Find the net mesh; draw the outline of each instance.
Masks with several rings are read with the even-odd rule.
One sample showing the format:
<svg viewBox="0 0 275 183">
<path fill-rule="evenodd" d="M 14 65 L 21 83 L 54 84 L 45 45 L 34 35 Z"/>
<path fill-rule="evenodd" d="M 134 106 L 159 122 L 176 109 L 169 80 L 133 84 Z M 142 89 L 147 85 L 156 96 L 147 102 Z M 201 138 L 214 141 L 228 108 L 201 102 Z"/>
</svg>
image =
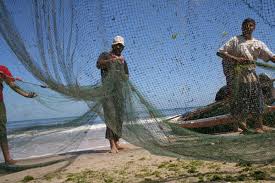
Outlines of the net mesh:
<svg viewBox="0 0 275 183">
<path fill-rule="evenodd" d="M 36 100 L 51 110 L 62 110 L 62 106 L 80 102 L 88 106 L 82 116 L 54 122 L 35 123 L 27 122 L 28 126 L 20 127 L 13 123 L 13 128 L 8 129 L 11 149 L 17 158 L 24 158 L 48 154 L 57 154 L 77 150 L 86 138 L 91 141 L 98 138 L 98 132 L 91 130 L 93 125 L 104 121 L 106 125 L 128 142 L 143 147 L 153 153 L 164 155 L 188 158 L 234 161 L 265 162 L 274 161 L 274 132 L 248 135 L 230 135 L 234 128 L 232 124 L 213 125 L 210 127 L 195 120 L 213 117 L 217 122 L 217 116 L 223 119 L 230 119 L 230 102 L 226 100 L 215 102 L 216 93 L 224 94 L 220 88 L 226 84 L 221 61 L 216 55 L 217 50 L 231 37 L 240 33 L 242 20 L 248 17 L 254 17 L 257 21 L 256 36 L 268 45 L 271 50 L 275 50 L 273 39 L 275 18 L 273 1 L 244 0 L 240 1 L 197 1 L 193 0 L 183 1 L 129 1 L 120 2 L 114 1 L 71 1 L 37 1 L 6 1 L 0 0 L 0 32 L 2 36 L 2 45 L 16 56 L 17 60 L 35 79 L 40 86 L 17 80 L 18 85 L 27 91 L 35 91 L 38 95 Z M 119 63 L 113 63 L 108 75 L 102 83 L 96 63 L 101 52 L 111 50 L 111 40 L 116 35 L 124 35 L 126 42 L 124 54 L 129 68 L 129 78 L 121 71 Z M 264 94 L 266 98 L 265 103 L 271 105 L 274 101 L 272 94 L 273 82 L 270 78 L 274 77 L 274 65 L 258 62 L 257 73 L 268 73 L 262 77 L 269 83 Z M 274 113 L 264 113 L 265 123 L 269 126 L 274 126 Z M 171 122 L 169 116 L 180 115 L 180 120 Z M 199 124 L 201 128 L 194 128 L 193 124 Z M 102 110 L 107 104 L 107 109 Z"/>
</svg>

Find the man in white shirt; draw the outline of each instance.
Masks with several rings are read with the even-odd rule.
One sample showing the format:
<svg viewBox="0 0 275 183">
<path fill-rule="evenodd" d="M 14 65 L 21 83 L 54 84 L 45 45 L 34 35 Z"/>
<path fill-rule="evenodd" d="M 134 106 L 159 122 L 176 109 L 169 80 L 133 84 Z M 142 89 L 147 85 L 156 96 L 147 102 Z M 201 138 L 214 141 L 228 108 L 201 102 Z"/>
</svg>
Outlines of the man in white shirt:
<svg viewBox="0 0 275 183">
<path fill-rule="evenodd" d="M 242 26 L 242 35 L 232 37 L 228 42 L 221 47 L 217 53 L 223 60 L 222 62 L 227 84 L 227 94 L 231 99 L 231 113 L 239 122 L 240 127 L 244 132 L 248 131 L 246 125 L 246 121 L 248 117 L 253 117 L 253 119 L 256 119 L 255 126 L 255 131 L 258 133 L 263 133 L 263 122 L 262 115 L 264 111 L 264 102 L 262 93 L 261 88 L 258 77 L 256 73 L 256 61 L 258 58 L 267 61 L 271 61 L 275 64 L 275 56 L 262 41 L 255 39 L 252 34 L 256 27 L 256 22 L 252 19 L 248 18 L 243 21 Z"/>
</svg>

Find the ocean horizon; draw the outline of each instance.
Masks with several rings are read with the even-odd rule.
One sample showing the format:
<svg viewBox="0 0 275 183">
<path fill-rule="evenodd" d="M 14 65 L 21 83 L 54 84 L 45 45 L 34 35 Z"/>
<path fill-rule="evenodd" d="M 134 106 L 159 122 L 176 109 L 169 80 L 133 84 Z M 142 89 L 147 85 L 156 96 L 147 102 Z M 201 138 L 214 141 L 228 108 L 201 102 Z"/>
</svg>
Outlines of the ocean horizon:
<svg viewBox="0 0 275 183">
<path fill-rule="evenodd" d="M 7 128 L 8 134 L 12 134 L 15 132 L 27 130 L 31 130 L 40 129 L 44 126 L 44 129 L 51 126 L 52 127 L 57 126 L 62 127 L 62 125 L 68 125 L 71 121 L 76 120 L 76 119 L 82 117 L 80 116 L 74 116 L 70 117 L 58 117 L 54 118 L 36 119 L 20 120 L 12 121 L 8 121 L 7 126 Z M 161 114 L 165 116 L 166 117 L 183 114 L 198 107 L 188 107 L 186 108 L 178 108 L 164 109 L 160 110 Z M 101 118 L 98 117 L 91 122 L 84 123 L 87 125 L 95 126 L 94 129 L 101 127 L 104 122 Z M 141 116 L 141 118 L 146 116 L 144 112 L 140 112 L 139 116 Z"/>
</svg>

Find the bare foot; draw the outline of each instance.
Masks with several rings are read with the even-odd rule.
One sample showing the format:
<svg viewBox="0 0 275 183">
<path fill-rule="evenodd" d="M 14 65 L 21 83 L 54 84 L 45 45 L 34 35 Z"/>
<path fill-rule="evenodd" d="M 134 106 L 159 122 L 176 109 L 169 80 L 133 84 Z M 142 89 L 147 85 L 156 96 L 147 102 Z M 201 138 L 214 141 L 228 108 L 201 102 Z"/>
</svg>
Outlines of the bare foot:
<svg viewBox="0 0 275 183">
<path fill-rule="evenodd" d="M 12 159 L 8 160 L 4 163 L 8 165 L 13 165 L 17 163 L 17 161 Z"/>
<path fill-rule="evenodd" d="M 272 128 L 271 128 L 267 126 L 263 125 L 263 131 L 266 132 L 272 132 L 273 131 Z"/>
<path fill-rule="evenodd" d="M 113 146 L 110 151 L 110 153 L 118 153 L 118 149 L 114 146 Z"/>
<path fill-rule="evenodd" d="M 260 128 L 256 128 L 255 131 L 255 133 L 259 134 L 263 134 L 264 132 L 264 130 Z"/>
<path fill-rule="evenodd" d="M 122 146 L 121 146 L 117 143 L 116 143 L 116 148 L 119 150 L 121 150 L 126 149 Z"/>
<path fill-rule="evenodd" d="M 233 132 L 240 132 L 244 131 L 240 128 L 236 128 L 238 129 L 235 131 Z"/>
</svg>

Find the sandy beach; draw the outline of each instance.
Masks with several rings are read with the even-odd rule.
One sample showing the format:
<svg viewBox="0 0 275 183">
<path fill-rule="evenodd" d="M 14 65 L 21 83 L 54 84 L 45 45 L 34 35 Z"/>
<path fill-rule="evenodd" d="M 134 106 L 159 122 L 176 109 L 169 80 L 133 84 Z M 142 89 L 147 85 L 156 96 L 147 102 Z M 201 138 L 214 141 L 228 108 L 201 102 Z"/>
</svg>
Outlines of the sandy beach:
<svg viewBox="0 0 275 183">
<path fill-rule="evenodd" d="M 73 158 L 68 161 L 65 161 L 44 167 L 29 169 L 14 173 L 1 172 L 0 179 L 1 183 L 25 182 L 36 183 L 45 183 L 49 182 L 56 183 L 62 183 L 66 182 L 77 183 L 100 183 L 123 182 L 128 183 L 143 182 L 201 182 L 275 182 L 275 164 L 263 165 L 256 165 L 236 163 L 219 162 L 213 161 L 189 160 L 153 155 L 141 148 L 128 144 L 124 144 L 125 149 L 116 154 L 109 153 L 108 149 L 94 150 L 74 153 L 70 154 Z"/>
</svg>

